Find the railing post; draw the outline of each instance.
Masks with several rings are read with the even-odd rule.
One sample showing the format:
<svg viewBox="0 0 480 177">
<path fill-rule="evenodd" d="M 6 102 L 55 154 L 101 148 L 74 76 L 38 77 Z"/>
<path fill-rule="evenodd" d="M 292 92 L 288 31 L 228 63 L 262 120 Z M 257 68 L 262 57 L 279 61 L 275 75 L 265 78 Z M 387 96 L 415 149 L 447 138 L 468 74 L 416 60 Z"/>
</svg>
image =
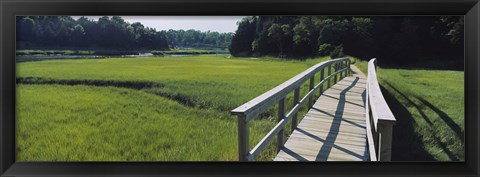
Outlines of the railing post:
<svg viewBox="0 0 480 177">
<path fill-rule="evenodd" d="M 346 71 L 347 75 L 348 77 L 351 73 L 350 69 L 351 70 L 350 68 L 351 62 L 349 58 L 347 61 L 347 67 L 346 65 L 347 69 Z"/>
<path fill-rule="evenodd" d="M 338 63 L 335 63 L 334 66 L 334 72 L 337 72 L 338 70 Z M 339 75 L 335 74 L 334 79 L 334 86 L 337 82 L 337 78 L 338 80 L 337 76 Z"/>
<path fill-rule="evenodd" d="M 309 87 L 309 91 L 313 90 L 314 88 L 314 81 L 315 75 L 314 73 L 310 79 Z M 310 109 L 313 105 L 313 94 L 309 97 L 308 104 L 308 105 Z"/>
<path fill-rule="evenodd" d="M 330 76 L 331 74 L 331 64 L 330 66 L 329 64 L 328 68 L 327 72 L 328 70 L 328 75 L 326 76 Z M 329 78 L 327 84 L 327 89 L 330 88 L 331 84 L 330 85 L 331 78 Z"/>
<path fill-rule="evenodd" d="M 339 70 L 343 69 L 344 65 L 344 62 L 342 61 L 338 63 L 341 64 L 339 66 Z M 340 80 L 342 80 L 344 76 L 343 77 L 343 72 L 344 71 L 340 72 Z"/>
<path fill-rule="evenodd" d="M 299 87 L 294 90 L 294 97 L 293 106 L 295 107 L 299 102 L 300 91 L 300 87 Z M 297 128 L 298 120 L 298 112 L 299 111 L 295 112 L 292 118 L 292 132 Z"/>
<path fill-rule="evenodd" d="M 285 118 L 285 113 L 286 105 L 285 98 L 282 98 L 279 102 L 278 112 L 278 116 L 277 120 L 278 122 Z M 283 148 L 284 136 L 284 128 L 283 128 L 278 132 L 277 137 L 277 153 Z"/>
<path fill-rule="evenodd" d="M 239 157 L 239 161 L 248 161 L 247 156 L 249 152 L 249 133 L 248 122 L 246 122 L 246 118 L 245 115 L 240 114 L 236 117 L 238 117 L 238 137 Z"/>
<path fill-rule="evenodd" d="M 326 68 L 322 68 L 321 72 L 320 73 L 320 81 L 321 83 L 324 79 L 324 69 Z M 323 92 L 324 85 L 322 84 L 319 89 L 319 94 L 321 95 Z"/>
<path fill-rule="evenodd" d="M 391 161 L 392 140 L 392 135 L 393 123 L 380 123 L 379 121 L 378 125 L 378 129 L 379 147 L 378 151 L 379 153 L 378 157 L 379 161 Z"/>
</svg>

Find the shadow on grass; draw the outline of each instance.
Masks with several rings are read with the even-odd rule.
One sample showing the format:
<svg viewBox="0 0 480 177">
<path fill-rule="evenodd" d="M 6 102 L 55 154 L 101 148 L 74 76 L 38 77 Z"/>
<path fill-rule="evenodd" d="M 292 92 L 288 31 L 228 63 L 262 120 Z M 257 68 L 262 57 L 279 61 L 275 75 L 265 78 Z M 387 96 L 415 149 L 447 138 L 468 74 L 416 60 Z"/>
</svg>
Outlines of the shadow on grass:
<svg viewBox="0 0 480 177">
<path fill-rule="evenodd" d="M 387 90 L 382 86 L 380 86 L 383 95 L 390 108 L 395 116 L 396 120 L 397 120 L 393 130 L 392 153 L 392 161 L 432 161 L 436 160 L 425 150 L 424 144 L 420 136 L 416 134 L 414 127 L 415 121 L 411 113 Z M 413 104 L 408 98 L 406 99 Z M 393 89 L 397 92 L 399 90 Z"/>
<path fill-rule="evenodd" d="M 419 100 L 425 105 L 436 113 L 446 124 L 447 125 L 454 131 L 457 136 L 462 142 L 463 144 L 464 140 L 464 135 L 460 127 L 453 121 L 451 117 L 447 115 L 447 114 L 436 107 L 429 102 L 424 99 L 419 97 L 414 97 Z"/>
<path fill-rule="evenodd" d="M 140 81 L 126 81 L 104 80 L 60 80 L 47 78 L 37 77 L 20 77 L 16 79 L 16 83 L 19 84 L 48 84 L 71 85 L 78 85 L 101 86 L 111 86 L 123 88 L 136 89 L 141 89 L 153 87 L 164 87 L 164 85 L 162 84 L 152 82 Z"/>
<path fill-rule="evenodd" d="M 397 125 L 394 126 L 392 152 L 392 160 L 403 161 L 433 161 L 437 160 L 425 150 L 425 145 L 421 137 L 415 131 L 413 126 L 415 123 L 415 119 L 411 113 L 387 90 L 382 86 L 380 87 L 385 98 L 397 120 Z M 430 127 L 434 126 L 431 121 L 432 118 L 429 118 L 421 108 L 420 106 L 416 104 L 403 93 L 388 82 L 384 82 L 388 86 L 417 110 Z M 443 112 L 425 100 L 417 97 L 415 97 L 428 107 L 436 112 L 455 133 L 457 129 L 461 132 L 460 128 Z M 460 159 L 449 149 L 446 144 L 439 139 L 435 134 L 432 134 L 436 144 L 440 147 L 450 160 L 457 161 Z"/>
<path fill-rule="evenodd" d="M 390 64 L 380 63 L 381 67 L 387 69 L 395 69 L 414 70 L 447 70 L 464 71 L 464 67 L 463 62 L 445 61 L 439 60 L 435 60 L 435 62 L 434 62 L 426 60 L 425 61 L 409 62 L 410 63 L 396 64 L 392 63 Z"/>
<path fill-rule="evenodd" d="M 159 88 L 165 87 L 165 85 L 160 83 L 151 82 L 145 81 L 127 81 L 105 80 L 61 80 L 48 78 L 36 77 L 26 77 L 24 78 L 17 78 L 16 81 L 17 84 L 51 84 L 68 85 L 72 86 L 79 85 L 93 86 L 106 87 L 110 86 L 113 87 L 141 90 L 145 92 L 170 99 L 188 107 L 194 107 L 204 109 L 209 107 L 200 103 L 203 101 L 187 96 L 177 93 L 171 93 L 158 91 Z"/>
</svg>

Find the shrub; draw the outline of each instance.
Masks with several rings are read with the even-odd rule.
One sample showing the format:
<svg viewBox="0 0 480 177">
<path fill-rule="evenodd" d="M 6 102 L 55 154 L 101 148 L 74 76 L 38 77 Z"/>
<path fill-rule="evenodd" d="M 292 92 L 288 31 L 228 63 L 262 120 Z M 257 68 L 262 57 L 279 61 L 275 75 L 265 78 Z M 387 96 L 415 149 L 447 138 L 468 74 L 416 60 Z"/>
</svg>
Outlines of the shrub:
<svg viewBox="0 0 480 177">
<path fill-rule="evenodd" d="M 333 50 L 330 54 L 329 56 L 333 59 L 343 57 L 346 55 L 343 52 L 343 46 L 341 45 L 337 45 L 339 46 L 335 46 Z"/>
<path fill-rule="evenodd" d="M 323 57 L 326 56 L 330 55 L 331 53 L 335 48 L 333 45 L 329 44 L 321 44 L 319 47 L 318 52 L 319 56 Z"/>
</svg>

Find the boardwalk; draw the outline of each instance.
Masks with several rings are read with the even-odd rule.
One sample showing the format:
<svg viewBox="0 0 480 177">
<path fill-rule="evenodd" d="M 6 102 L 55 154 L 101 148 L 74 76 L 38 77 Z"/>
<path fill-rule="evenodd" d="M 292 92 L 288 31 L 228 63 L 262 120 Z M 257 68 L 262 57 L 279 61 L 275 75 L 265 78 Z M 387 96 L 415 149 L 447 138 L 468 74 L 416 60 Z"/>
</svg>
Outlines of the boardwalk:
<svg viewBox="0 0 480 177">
<path fill-rule="evenodd" d="M 368 78 L 346 58 L 338 58 L 317 64 L 270 90 L 262 94 L 231 111 L 232 115 L 237 115 L 238 125 L 238 153 L 240 161 L 254 161 L 257 157 L 267 146 L 271 142 L 276 138 L 276 149 L 278 153 L 273 160 L 278 161 L 391 161 L 392 130 L 396 120 L 382 95 L 377 79 L 376 68 L 376 59 L 371 59 L 368 63 Z M 251 149 L 249 137 L 249 122 L 254 119 L 274 105 L 278 105 L 277 124 Z M 310 108 L 304 118 L 299 121 L 298 112 L 305 103 Z M 309 82 L 309 92 L 300 99 L 300 88 L 304 82 Z M 328 89 L 322 93 L 315 103 L 312 96 L 326 84 Z M 290 121 L 293 132 L 285 142 L 285 127 Z M 287 109 L 287 95 L 293 92 L 293 105 L 292 109 Z M 332 86 L 327 82 L 333 78 L 341 80 Z M 315 85 L 315 75 L 319 73 L 321 81 Z"/>
<path fill-rule="evenodd" d="M 319 98 L 287 140 L 284 146 L 275 158 L 274 161 L 363 161 L 368 160 L 368 155 L 365 112 L 365 91 L 366 77 L 354 66 L 352 65 L 353 75 L 345 78 L 324 92 Z"/>
</svg>

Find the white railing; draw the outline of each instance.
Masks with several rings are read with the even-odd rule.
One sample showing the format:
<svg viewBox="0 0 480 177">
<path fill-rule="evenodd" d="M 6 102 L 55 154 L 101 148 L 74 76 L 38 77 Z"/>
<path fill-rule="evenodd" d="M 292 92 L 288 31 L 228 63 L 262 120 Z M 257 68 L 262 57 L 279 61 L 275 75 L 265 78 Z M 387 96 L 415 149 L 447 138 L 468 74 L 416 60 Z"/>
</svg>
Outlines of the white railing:
<svg viewBox="0 0 480 177">
<path fill-rule="evenodd" d="M 365 105 L 366 117 L 367 136 L 370 159 L 372 161 L 391 161 L 392 141 L 392 129 L 396 122 L 396 120 L 393 114 L 387 104 L 380 89 L 380 87 L 377 79 L 376 66 L 376 60 L 375 58 L 368 61 L 368 74 L 366 86 L 366 101 Z"/>
</svg>

